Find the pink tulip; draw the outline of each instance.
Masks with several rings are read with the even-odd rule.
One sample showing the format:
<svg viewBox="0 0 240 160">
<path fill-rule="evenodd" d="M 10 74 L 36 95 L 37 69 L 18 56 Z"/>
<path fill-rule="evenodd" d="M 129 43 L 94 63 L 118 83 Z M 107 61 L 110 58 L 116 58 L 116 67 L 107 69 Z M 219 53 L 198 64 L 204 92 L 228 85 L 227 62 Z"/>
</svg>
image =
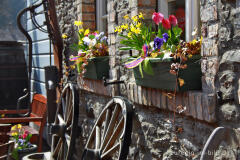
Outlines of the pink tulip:
<svg viewBox="0 0 240 160">
<path fill-rule="evenodd" d="M 168 30 L 169 29 L 171 28 L 171 25 L 169 20 L 167 19 L 163 19 L 162 22 L 163 27 Z"/>
<path fill-rule="evenodd" d="M 22 138 L 25 139 L 28 135 L 29 134 L 23 134 Z"/>
<path fill-rule="evenodd" d="M 174 26 L 176 26 L 178 23 L 177 19 L 174 15 L 170 15 L 169 18 L 170 24 Z"/>
<path fill-rule="evenodd" d="M 164 18 L 164 15 L 162 13 L 154 12 L 152 16 L 153 21 L 154 21 L 158 26 L 160 22 L 161 23 Z"/>
</svg>

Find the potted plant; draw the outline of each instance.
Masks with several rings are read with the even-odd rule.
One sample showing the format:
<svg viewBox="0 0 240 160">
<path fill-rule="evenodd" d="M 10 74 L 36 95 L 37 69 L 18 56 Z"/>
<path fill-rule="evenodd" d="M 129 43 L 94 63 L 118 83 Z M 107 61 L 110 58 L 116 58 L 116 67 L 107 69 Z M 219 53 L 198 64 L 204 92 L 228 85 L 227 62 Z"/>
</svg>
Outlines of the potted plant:
<svg viewBox="0 0 240 160">
<path fill-rule="evenodd" d="M 168 19 L 164 18 L 163 14 L 154 12 L 152 18 L 155 23 L 156 23 L 157 27 L 156 31 L 153 31 L 151 26 L 146 26 L 143 22 L 144 17 L 141 13 L 130 18 L 128 15 L 124 16 L 126 22 L 115 28 L 115 32 L 118 32 L 122 39 L 120 43 L 126 46 L 119 49 L 121 50 L 137 50 L 140 54 L 136 57 L 131 57 L 125 65 L 126 68 L 133 69 L 135 79 L 137 85 L 171 91 L 176 91 L 197 90 L 201 89 L 201 72 L 199 60 L 200 56 L 195 55 L 200 55 L 201 39 L 196 39 L 193 41 L 188 43 L 180 40 L 182 29 L 178 27 L 176 18 L 174 15 L 170 15 Z"/>
<path fill-rule="evenodd" d="M 32 152 L 35 152 L 37 150 L 37 146 L 35 144 L 31 144 L 30 141 L 30 140 L 32 136 L 28 131 L 24 131 L 21 124 L 16 124 L 18 125 L 14 125 L 11 129 L 11 133 L 12 139 L 15 143 L 14 149 L 12 153 L 12 157 L 16 160 L 21 159 L 23 156 Z"/>
<path fill-rule="evenodd" d="M 80 77 L 83 77 L 93 79 L 101 79 L 104 77 L 108 77 L 109 75 L 109 58 L 108 53 L 107 38 L 104 34 L 104 32 L 99 33 L 96 31 L 92 32 L 91 33 L 89 29 L 84 29 L 82 26 L 83 23 L 80 21 L 75 21 L 75 26 L 77 26 L 78 42 L 77 44 L 73 44 L 70 46 L 72 50 L 77 51 L 78 55 L 77 56 L 71 55 L 69 60 L 74 62 L 74 66 L 76 66 Z M 64 33 L 63 38 L 67 38 L 67 37 Z M 71 67 L 71 68 L 75 68 L 76 67 Z"/>
</svg>

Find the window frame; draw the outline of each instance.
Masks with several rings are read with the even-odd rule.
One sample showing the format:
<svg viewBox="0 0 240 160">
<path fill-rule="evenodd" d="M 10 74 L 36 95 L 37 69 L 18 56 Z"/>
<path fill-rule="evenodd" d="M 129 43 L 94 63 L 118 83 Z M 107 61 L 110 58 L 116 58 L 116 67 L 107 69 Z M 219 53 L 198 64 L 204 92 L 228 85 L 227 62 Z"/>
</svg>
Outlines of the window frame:
<svg viewBox="0 0 240 160">
<path fill-rule="evenodd" d="M 192 35 L 192 33 L 197 26 L 198 32 L 200 32 L 200 0 L 185 0 L 185 37 L 186 41 L 190 41 L 194 38 Z M 169 16 L 169 15 L 165 13 L 168 12 L 168 8 L 167 6 L 166 8 L 167 3 L 174 1 L 178 1 L 176 0 L 158 0 L 158 11 L 164 14 L 165 18 Z M 167 10 L 165 9 L 167 8 Z"/>
<path fill-rule="evenodd" d="M 106 32 L 107 30 L 107 16 L 108 18 L 107 11 L 107 0 L 97 0 L 96 3 L 96 27 L 99 32 Z"/>
</svg>

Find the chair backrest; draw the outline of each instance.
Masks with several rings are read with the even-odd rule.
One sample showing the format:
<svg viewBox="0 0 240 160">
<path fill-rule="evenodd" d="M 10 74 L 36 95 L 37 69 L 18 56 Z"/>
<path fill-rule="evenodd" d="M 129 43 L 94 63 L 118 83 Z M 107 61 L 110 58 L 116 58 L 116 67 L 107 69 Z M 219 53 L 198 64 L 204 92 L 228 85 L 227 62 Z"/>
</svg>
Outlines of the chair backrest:
<svg viewBox="0 0 240 160">
<path fill-rule="evenodd" d="M 0 160 L 8 160 L 12 159 L 10 156 L 14 148 L 14 142 L 12 141 L 10 142 L 8 142 L 4 144 L 0 144 Z"/>
<path fill-rule="evenodd" d="M 3 144 L 8 142 L 9 140 L 9 135 L 6 133 L 9 133 L 11 129 L 11 124 L 0 124 L 0 138 L 1 136 L 0 140 L 0 144 Z"/>
<path fill-rule="evenodd" d="M 32 107 L 32 111 L 30 115 L 30 117 L 43 117 L 43 121 L 41 122 L 34 122 L 34 124 L 35 124 L 39 127 L 40 127 L 46 123 L 46 119 L 47 105 L 47 101 L 46 97 L 42 96 L 44 95 L 38 94 L 34 94 L 31 106 Z"/>
</svg>

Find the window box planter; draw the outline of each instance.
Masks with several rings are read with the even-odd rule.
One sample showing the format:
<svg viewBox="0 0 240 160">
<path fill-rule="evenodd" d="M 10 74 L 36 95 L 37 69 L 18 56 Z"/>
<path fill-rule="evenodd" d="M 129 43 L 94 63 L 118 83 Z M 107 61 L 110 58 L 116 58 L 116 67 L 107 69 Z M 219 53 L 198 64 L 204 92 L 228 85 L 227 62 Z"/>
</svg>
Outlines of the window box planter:
<svg viewBox="0 0 240 160">
<path fill-rule="evenodd" d="M 167 59 L 163 60 L 160 58 L 153 58 L 150 60 L 154 75 L 152 75 L 146 74 L 143 70 L 143 77 L 141 77 L 141 75 L 139 71 L 139 67 L 135 67 L 133 70 L 136 83 L 138 85 L 151 88 L 155 88 L 164 90 L 169 91 L 175 91 L 177 77 L 174 75 L 170 74 L 170 67 L 172 63 L 172 59 Z M 191 90 L 201 90 L 202 86 L 201 85 L 201 73 L 200 56 L 193 56 L 187 63 L 188 67 L 185 69 L 180 69 L 178 77 L 184 79 L 185 83 L 181 88 L 178 83 L 177 86 L 176 91 L 179 92 Z"/>
<path fill-rule="evenodd" d="M 109 68 L 110 70 L 109 63 L 109 56 L 103 56 L 105 57 L 100 57 L 90 58 L 88 61 L 88 65 L 86 67 L 86 73 L 84 75 L 85 78 L 93 79 L 98 80 L 102 79 L 104 77 L 108 78 L 109 76 Z"/>
</svg>

